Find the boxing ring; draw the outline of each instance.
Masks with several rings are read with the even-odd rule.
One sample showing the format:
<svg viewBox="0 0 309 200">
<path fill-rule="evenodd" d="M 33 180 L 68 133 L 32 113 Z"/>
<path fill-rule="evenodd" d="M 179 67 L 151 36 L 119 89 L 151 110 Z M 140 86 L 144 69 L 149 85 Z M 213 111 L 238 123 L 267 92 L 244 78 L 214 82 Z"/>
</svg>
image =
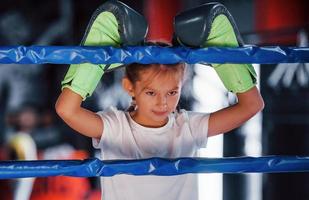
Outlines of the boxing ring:
<svg viewBox="0 0 309 200">
<path fill-rule="evenodd" d="M 122 63 L 127 64 L 135 62 L 147 64 L 152 63 L 173 64 L 171 63 L 185 62 L 190 64 L 199 63 L 250 63 L 263 64 L 286 63 L 309 63 L 309 48 L 305 47 L 281 47 L 277 46 L 271 47 L 246 46 L 238 48 L 220 48 L 214 47 L 202 49 L 193 49 L 182 47 L 173 48 L 169 47 L 147 46 L 118 48 L 108 47 L 55 46 L 4 46 L 0 48 L 0 64 L 44 64 L 48 63 L 59 64 L 74 64 L 87 62 L 97 64 L 103 64 Z M 119 174 L 169 176 L 190 173 L 274 173 L 297 172 L 309 172 L 309 157 L 293 156 L 265 156 L 263 157 L 208 158 L 176 158 L 172 159 L 158 158 L 152 158 L 137 160 L 101 160 L 97 159 L 75 160 L 50 160 L 28 161 L 0 161 L 0 179 L 7 179 L 31 177 L 63 176 L 84 177 L 103 177 L 113 176 Z"/>
</svg>

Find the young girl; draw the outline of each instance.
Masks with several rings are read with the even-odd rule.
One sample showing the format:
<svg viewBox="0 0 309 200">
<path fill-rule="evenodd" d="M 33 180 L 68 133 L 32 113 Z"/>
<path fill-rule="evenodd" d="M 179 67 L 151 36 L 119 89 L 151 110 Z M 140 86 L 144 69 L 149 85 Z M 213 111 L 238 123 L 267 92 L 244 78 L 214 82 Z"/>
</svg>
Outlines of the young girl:
<svg viewBox="0 0 309 200">
<path fill-rule="evenodd" d="M 104 112 L 94 113 L 81 107 L 82 97 L 69 89 L 65 88 L 58 99 L 56 106 L 57 113 L 67 124 L 80 133 L 92 138 L 94 146 L 101 149 L 102 159 L 137 159 L 155 157 L 175 158 L 180 157 L 194 157 L 199 148 L 205 147 L 208 137 L 229 131 L 239 126 L 263 108 L 263 100 L 255 86 L 246 92 L 237 94 L 238 100 L 237 104 L 210 114 L 199 113 L 182 110 L 178 112 L 176 108 L 179 100 L 185 72 L 185 64 L 167 65 L 153 64 L 148 66 L 133 64 L 126 67 L 126 74 L 122 82 L 124 88 L 135 101 L 130 112 L 121 111 L 114 108 Z M 193 174 L 168 177 L 150 176 L 137 177 L 129 175 L 119 175 L 107 178 L 102 178 L 103 199 L 197 199 L 197 176 Z"/>
<path fill-rule="evenodd" d="M 245 91 L 237 92 L 238 103 L 231 106 L 210 114 L 194 112 L 183 110 L 178 111 L 177 108 L 184 79 L 186 67 L 181 63 L 172 65 L 152 64 L 146 65 L 134 63 L 126 67 L 126 72 L 122 82 L 123 88 L 132 98 L 132 104 L 128 111 L 122 111 L 112 107 L 106 111 L 94 113 L 80 106 L 87 93 L 91 94 L 97 81 L 88 87 L 84 86 L 93 80 L 87 77 L 94 77 L 97 71 L 103 73 L 102 67 L 91 68 L 85 71 L 85 65 L 79 68 L 83 73 L 75 73 L 71 76 L 66 75 L 64 88 L 56 103 L 56 110 L 60 117 L 71 127 L 78 132 L 93 139 L 94 147 L 101 149 L 102 159 L 106 160 L 121 159 L 138 159 L 154 157 L 174 158 L 179 157 L 195 157 L 199 148 L 205 147 L 208 138 L 234 129 L 249 119 L 263 108 L 263 101 L 247 69 L 242 67 L 246 71 L 245 77 L 237 76 L 249 83 L 246 87 Z M 101 181 L 103 192 L 102 199 L 113 200 L 133 199 L 135 200 L 156 199 L 177 200 L 198 199 L 197 174 L 187 174 L 176 176 L 135 176 L 122 174 L 111 177 L 102 177 Z M 218 66 L 220 70 L 226 71 L 223 66 Z M 229 81 L 224 83 L 228 85 Z"/>
</svg>

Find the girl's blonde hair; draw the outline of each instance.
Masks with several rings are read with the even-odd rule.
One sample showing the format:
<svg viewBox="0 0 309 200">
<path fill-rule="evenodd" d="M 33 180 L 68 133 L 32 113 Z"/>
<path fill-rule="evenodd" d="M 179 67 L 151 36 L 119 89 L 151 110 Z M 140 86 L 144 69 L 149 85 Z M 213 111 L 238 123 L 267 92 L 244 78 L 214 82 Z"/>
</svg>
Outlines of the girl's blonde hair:
<svg viewBox="0 0 309 200">
<path fill-rule="evenodd" d="M 156 77 L 156 76 L 164 74 L 164 75 L 176 77 L 180 77 L 183 82 L 185 75 L 186 67 L 184 63 L 170 64 L 147 64 L 133 63 L 131 64 L 126 66 L 125 71 L 125 76 L 130 80 L 132 84 L 134 84 L 138 81 L 141 80 L 141 76 L 143 72 L 150 70 L 152 70 L 152 72 L 149 81 L 151 82 L 152 78 Z"/>
</svg>

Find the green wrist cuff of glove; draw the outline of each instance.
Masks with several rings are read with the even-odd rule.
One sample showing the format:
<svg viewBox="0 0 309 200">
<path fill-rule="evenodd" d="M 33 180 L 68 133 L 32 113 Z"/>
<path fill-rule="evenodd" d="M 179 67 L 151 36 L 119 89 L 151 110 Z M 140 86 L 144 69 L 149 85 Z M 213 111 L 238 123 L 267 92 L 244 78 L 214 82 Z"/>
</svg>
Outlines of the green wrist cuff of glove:
<svg viewBox="0 0 309 200">
<path fill-rule="evenodd" d="M 247 91 L 256 85 L 256 74 L 254 69 L 252 65 L 250 64 L 214 64 L 213 66 L 214 68 L 227 90 L 234 93 L 242 93 Z"/>
<path fill-rule="evenodd" d="M 234 93 L 241 93 L 246 91 L 250 89 L 255 86 L 256 82 L 256 72 L 251 64 L 212 64 L 212 65 L 226 88 L 230 91 Z M 235 32 L 229 20 L 226 16 L 222 14 L 217 16 L 214 20 L 212 24 L 211 30 L 207 39 L 203 46 L 206 47 L 216 46 L 217 47 L 238 47 L 239 45 L 236 37 Z"/>
<path fill-rule="evenodd" d="M 69 69 L 66 75 L 64 80 L 61 82 L 62 86 L 62 91 L 64 87 L 70 89 L 81 96 L 85 101 L 86 97 L 91 96 L 101 78 L 103 74 L 103 69 L 98 65 L 88 64 L 90 63 L 87 63 L 83 64 L 72 64 Z"/>
</svg>

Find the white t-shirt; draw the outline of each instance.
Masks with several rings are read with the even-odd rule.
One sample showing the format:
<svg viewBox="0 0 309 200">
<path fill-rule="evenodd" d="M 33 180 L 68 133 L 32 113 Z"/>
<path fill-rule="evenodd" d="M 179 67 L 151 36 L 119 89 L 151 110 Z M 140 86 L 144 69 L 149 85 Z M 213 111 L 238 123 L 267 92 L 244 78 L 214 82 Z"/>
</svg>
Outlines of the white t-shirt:
<svg viewBox="0 0 309 200">
<path fill-rule="evenodd" d="M 158 128 L 150 128 L 142 126 L 135 122 L 127 112 L 121 111 L 113 107 L 103 112 L 98 112 L 104 123 L 104 129 L 103 134 L 100 140 L 93 139 L 93 146 L 101 150 L 102 160 L 125 159 L 138 159 L 156 157 L 172 158 L 183 157 L 195 157 L 198 149 L 206 146 L 207 138 L 209 114 L 193 112 L 182 110 L 178 113 L 170 114 L 168 122 L 165 126 Z M 123 174 L 110 177 L 101 177 L 102 199 L 107 200 L 165 200 L 191 200 L 198 199 L 197 178 L 197 174 L 189 174 L 174 176 L 154 176 L 150 175 L 144 176 L 136 176 Z"/>
</svg>

